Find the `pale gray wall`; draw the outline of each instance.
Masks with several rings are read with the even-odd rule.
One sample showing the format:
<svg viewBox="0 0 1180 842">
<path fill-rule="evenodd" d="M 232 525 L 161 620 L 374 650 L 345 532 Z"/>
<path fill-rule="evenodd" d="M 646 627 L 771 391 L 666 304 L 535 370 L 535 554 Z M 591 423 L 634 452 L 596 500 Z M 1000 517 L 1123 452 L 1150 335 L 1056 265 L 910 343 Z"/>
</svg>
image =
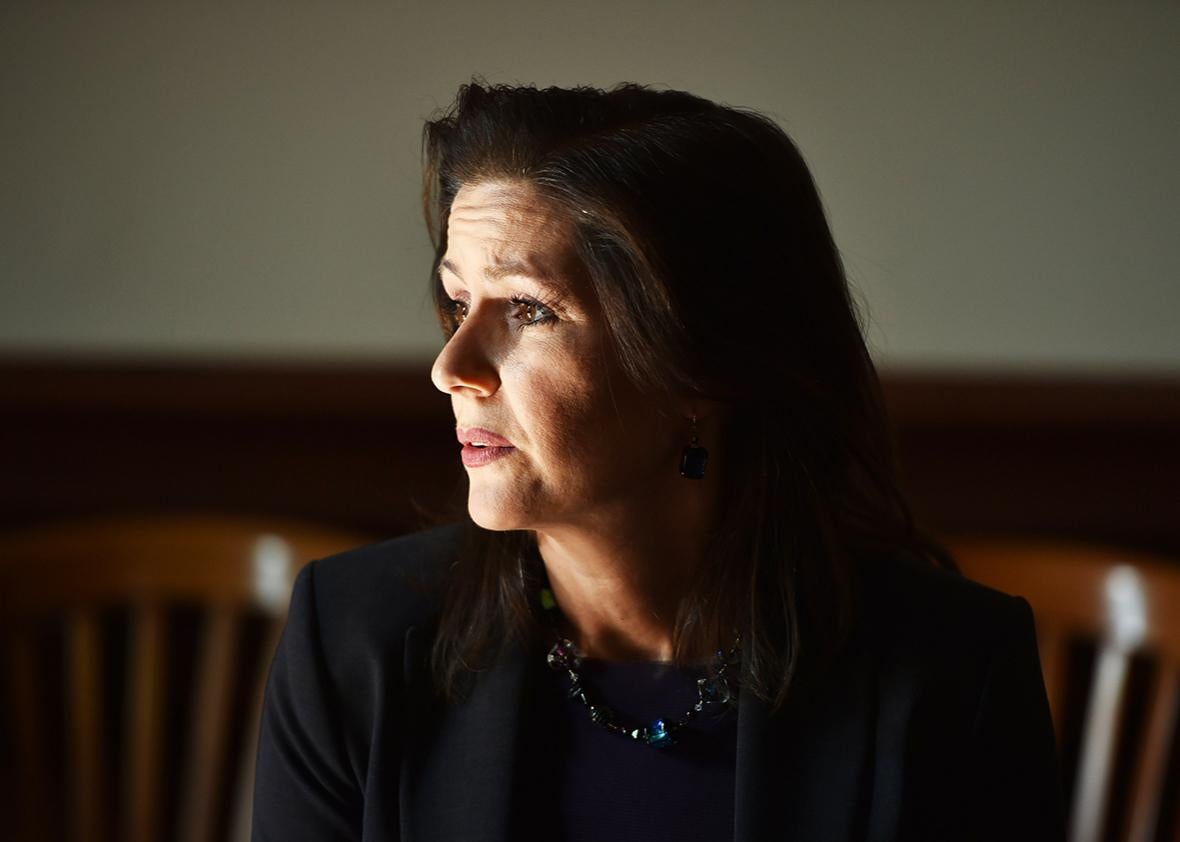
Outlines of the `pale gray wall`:
<svg viewBox="0 0 1180 842">
<path fill-rule="evenodd" d="M 7 2 L 0 13 L 0 351 L 426 359 L 439 345 L 423 296 L 430 252 L 417 207 L 420 123 L 475 72 L 493 81 L 609 85 L 624 79 L 670 86 L 770 112 L 795 138 L 813 167 L 854 282 L 869 311 L 874 352 L 886 367 L 928 366 L 1180 372 L 1180 214 L 1180 3 L 863 3 L 510 2 L 328 3 L 193 3 L 184 9 L 97 3 L 89 10 Z M 751 314 L 772 323 L 773 307 L 756 305 Z"/>
</svg>

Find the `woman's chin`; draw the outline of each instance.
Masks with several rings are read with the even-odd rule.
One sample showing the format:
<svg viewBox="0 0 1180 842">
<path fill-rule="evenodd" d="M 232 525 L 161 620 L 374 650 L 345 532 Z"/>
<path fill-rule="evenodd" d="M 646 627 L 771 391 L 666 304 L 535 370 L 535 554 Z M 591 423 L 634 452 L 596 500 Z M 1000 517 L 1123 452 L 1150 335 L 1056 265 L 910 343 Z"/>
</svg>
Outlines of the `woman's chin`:
<svg viewBox="0 0 1180 842">
<path fill-rule="evenodd" d="M 504 531 L 528 528 L 527 519 L 522 511 L 517 506 L 498 504 L 496 502 L 484 500 L 472 495 L 469 499 L 468 510 L 472 521 L 481 528 L 492 531 Z"/>
</svg>

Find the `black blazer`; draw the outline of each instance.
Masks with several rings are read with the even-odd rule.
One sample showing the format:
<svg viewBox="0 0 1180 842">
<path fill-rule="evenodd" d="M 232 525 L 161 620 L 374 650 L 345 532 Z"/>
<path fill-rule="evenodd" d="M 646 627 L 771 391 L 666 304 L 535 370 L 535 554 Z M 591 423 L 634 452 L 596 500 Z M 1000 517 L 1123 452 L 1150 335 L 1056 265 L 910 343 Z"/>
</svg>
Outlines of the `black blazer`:
<svg viewBox="0 0 1180 842">
<path fill-rule="evenodd" d="M 800 685 L 791 702 L 775 716 L 751 694 L 741 696 L 738 711 L 734 824 L 736 840 L 1062 840 L 1064 832 L 1055 743 L 1028 603 L 945 572 L 891 559 L 867 564 L 864 611 L 848 656 L 825 674 Z M 514 750 L 525 688 L 544 663 L 517 650 L 483 675 L 466 702 L 449 707 L 430 701 L 425 664 L 441 580 L 459 536 L 457 526 L 448 526 L 357 549 L 307 565 L 296 579 L 286 627 L 268 677 L 257 758 L 252 838 L 258 842 L 326 840 L 505 840 L 514 778 Z"/>
</svg>

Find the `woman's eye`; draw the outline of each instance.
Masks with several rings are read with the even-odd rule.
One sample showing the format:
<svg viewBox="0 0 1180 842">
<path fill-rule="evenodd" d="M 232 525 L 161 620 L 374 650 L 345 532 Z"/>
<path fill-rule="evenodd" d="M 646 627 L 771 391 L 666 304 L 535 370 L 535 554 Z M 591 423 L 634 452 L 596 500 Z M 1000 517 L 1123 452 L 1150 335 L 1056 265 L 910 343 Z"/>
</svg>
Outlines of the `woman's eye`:
<svg viewBox="0 0 1180 842">
<path fill-rule="evenodd" d="M 521 296 L 509 299 L 514 308 L 512 315 L 519 323 L 520 328 L 557 321 L 557 317 L 549 307 L 536 300 Z M 470 311 L 468 301 L 448 299 L 443 304 L 446 327 L 448 335 L 453 334 L 467 318 Z"/>
<path fill-rule="evenodd" d="M 452 333 L 465 320 L 468 314 L 468 306 L 466 302 L 448 298 L 444 305 L 446 319 L 449 327 Z"/>
<path fill-rule="evenodd" d="M 552 310 L 535 300 L 523 297 L 515 297 L 510 301 L 517 306 L 516 315 L 521 322 L 523 326 L 536 325 L 556 321 L 556 317 Z"/>
</svg>

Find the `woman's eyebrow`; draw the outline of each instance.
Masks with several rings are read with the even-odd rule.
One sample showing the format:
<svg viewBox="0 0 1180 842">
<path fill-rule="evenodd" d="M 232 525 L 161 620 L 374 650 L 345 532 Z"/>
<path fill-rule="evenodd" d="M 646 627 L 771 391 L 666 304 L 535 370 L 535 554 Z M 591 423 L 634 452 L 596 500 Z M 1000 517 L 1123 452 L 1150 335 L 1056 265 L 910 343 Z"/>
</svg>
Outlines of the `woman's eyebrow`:
<svg viewBox="0 0 1180 842">
<path fill-rule="evenodd" d="M 490 265 L 485 268 L 484 275 L 487 280 L 494 282 L 508 276 L 517 276 L 529 278 L 554 289 L 559 289 L 562 285 L 554 276 L 538 263 L 533 261 L 512 258 L 508 259 L 494 259 Z M 440 264 L 440 270 L 445 269 L 461 280 L 463 279 L 455 264 L 445 257 Z"/>
</svg>

